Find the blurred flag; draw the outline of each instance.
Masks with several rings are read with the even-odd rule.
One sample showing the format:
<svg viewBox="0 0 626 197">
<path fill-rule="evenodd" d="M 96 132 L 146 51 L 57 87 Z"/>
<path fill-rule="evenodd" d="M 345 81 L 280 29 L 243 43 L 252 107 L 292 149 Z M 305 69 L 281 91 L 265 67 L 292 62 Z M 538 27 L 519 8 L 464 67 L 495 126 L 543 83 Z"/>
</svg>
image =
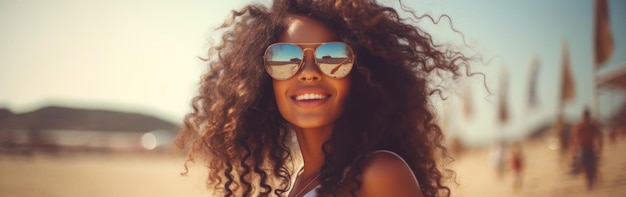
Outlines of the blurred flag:
<svg viewBox="0 0 626 197">
<path fill-rule="evenodd" d="M 574 97 L 574 93 L 575 91 L 573 79 L 571 68 L 570 61 L 568 46 L 567 42 L 564 42 L 563 46 L 562 61 L 562 74 L 561 95 L 561 99 L 560 97 L 561 103 L 563 103 L 572 100 Z"/>
<path fill-rule="evenodd" d="M 464 90 L 462 97 L 463 111 L 466 119 L 472 117 L 473 111 L 473 101 L 471 93 L 471 86 L 467 85 L 465 85 Z"/>
<path fill-rule="evenodd" d="M 595 0 L 595 14 L 594 45 L 595 53 L 594 57 L 594 61 L 596 68 L 601 66 L 606 60 L 608 60 L 613 53 L 613 40 L 609 21 L 608 4 L 607 0 Z"/>
<path fill-rule="evenodd" d="M 529 97 L 528 104 L 529 102 L 529 107 L 532 108 L 536 107 L 538 105 L 537 92 L 537 85 L 539 66 L 540 64 L 538 59 L 535 55 L 531 60 L 530 71 L 530 76 L 529 93 Z"/>
<path fill-rule="evenodd" d="M 441 107 L 442 110 L 439 111 L 439 116 L 437 120 L 436 121 L 439 127 L 448 134 L 454 132 L 450 130 L 452 128 L 450 127 L 451 121 L 451 117 L 450 119 L 451 114 L 449 105 L 446 105 L 445 100 L 444 103 Z"/>
<path fill-rule="evenodd" d="M 500 81 L 501 81 L 499 89 L 499 96 L 498 117 L 500 122 L 502 123 L 506 123 L 508 119 L 509 114 L 508 109 L 508 101 L 507 103 L 508 95 L 508 77 L 509 77 L 507 72 L 502 72 Z"/>
</svg>

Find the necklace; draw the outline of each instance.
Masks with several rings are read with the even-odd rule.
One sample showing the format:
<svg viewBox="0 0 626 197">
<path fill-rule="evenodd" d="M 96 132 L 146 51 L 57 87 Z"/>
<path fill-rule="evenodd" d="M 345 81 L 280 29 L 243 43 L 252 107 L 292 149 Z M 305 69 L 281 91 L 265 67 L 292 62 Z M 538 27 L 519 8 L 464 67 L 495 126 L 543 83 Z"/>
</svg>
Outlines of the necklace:
<svg viewBox="0 0 626 197">
<path fill-rule="evenodd" d="M 301 197 L 302 193 L 314 182 L 319 179 L 320 174 L 318 174 L 310 180 L 307 184 L 302 187 L 303 188 L 299 190 L 294 197 Z"/>
</svg>

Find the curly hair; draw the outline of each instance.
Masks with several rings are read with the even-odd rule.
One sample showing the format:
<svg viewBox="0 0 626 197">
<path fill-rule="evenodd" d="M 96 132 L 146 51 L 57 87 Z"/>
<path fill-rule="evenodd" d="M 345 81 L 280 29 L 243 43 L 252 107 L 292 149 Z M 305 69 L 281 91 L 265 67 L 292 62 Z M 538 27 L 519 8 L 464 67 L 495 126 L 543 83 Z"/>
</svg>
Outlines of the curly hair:
<svg viewBox="0 0 626 197">
<path fill-rule="evenodd" d="M 293 132 L 290 125 L 279 113 L 273 92 L 272 79 L 264 70 L 262 57 L 267 46 L 276 42 L 287 26 L 287 18 L 291 15 L 301 15 L 313 18 L 325 24 L 336 32 L 340 40 L 352 46 L 356 54 L 356 64 L 351 74 L 351 86 L 344 111 L 336 122 L 331 138 L 324 144 L 325 162 L 320 171 L 320 187 L 316 192 L 322 196 L 333 196 L 340 188 L 342 179 L 351 180 L 357 183 L 350 190 L 353 197 L 360 186 L 359 176 L 365 166 L 367 154 L 380 149 L 394 151 L 408 163 L 418 180 L 424 196 L 450 196 L 450 189 L 443 183 L 455 172 L 440 169 L 437 161 L 441 158 L 450 158 L 443 144 L 443 132 L 435 123 L 435 112 L 429 97 L 440 91 L 432 85 L 434 77 L 443 75 L 457 77 L 461 74 L 460 68 L 469 65 L 470 58 L 459 52 L 434 43 L 430 34 L 406 22 L 395 9 L 365 0 L 275 0 L 270 8 L 260 4 L 249 5 L 238 11 L 233 11 L 232 17 L 220 27 L 224 32 L 220 44 L 210 49 L 207 60 L 208 71 L 202 78 L 199 93 L 192 101 L 193 111 L 184 118 L 185 126 L 178 135 L 177 144 L 180 149 L 189 148 L 189 156 L 184 168 L 188 170 L 188 163 L 200 159 L 207 164 L 209 171 L 207 186 L 224 196 L 268 196 L 272 194 L 282 196 L 290 189 L 291 171 L 286 165 L 292 160 L 290 141 Z M 428 15 L 418 17 L 411 11 L 402 6 L 416 21 L 426 17 L 432 20 Z M 346 168 L 352 171 L 344 177 Z"/>
</svg>

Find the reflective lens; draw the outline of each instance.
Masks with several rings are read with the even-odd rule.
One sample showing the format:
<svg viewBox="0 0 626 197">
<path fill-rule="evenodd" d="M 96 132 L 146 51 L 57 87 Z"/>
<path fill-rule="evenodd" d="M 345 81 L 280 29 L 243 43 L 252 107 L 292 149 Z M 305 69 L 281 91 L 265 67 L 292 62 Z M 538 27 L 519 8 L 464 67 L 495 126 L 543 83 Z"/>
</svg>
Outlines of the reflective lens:
<svg viewBox="0 0 626 197">
<path fill-rule="evenodd" d="M 303 49 L 299 46 L 289 43 L 277 43 L 269 46 L 264 55 L 264 61 L 266 70 L 271 77 L 278 80 L 285 80 L 294 76 L 301 68 L 303 60 Z M 339 42 L 320 43 L 314 50 L 315 61 L 321 71 L 326 75 L 333 78 L 342 78 L 348 75 L 353 67 L 354 55 L 353 51 L 347 44 Z"/>
<path fill-rule="evenodd" d="M 352 68 L 353 64 L 353 54 L 352 50 L 347 44 L 341 43 L 333 42 L 335 43 L 326 43 L 321 45 L 316 49 L 315 54 L 315 59 L 317 64 L 322 72 L 328 76 L 334 78 L 342 78 L 348 75 Z"/>
<path fill-rule="evenodd" d="M 265 53 L 264 58 L 266 70 L 270 76 L 278 80 L 282 80 L 289 79 L 297 73 L 302 62 L 303 56 L 303 52 L 300 47 L 292 44 L 278 43 L 269 46 Z"/>
</svg>

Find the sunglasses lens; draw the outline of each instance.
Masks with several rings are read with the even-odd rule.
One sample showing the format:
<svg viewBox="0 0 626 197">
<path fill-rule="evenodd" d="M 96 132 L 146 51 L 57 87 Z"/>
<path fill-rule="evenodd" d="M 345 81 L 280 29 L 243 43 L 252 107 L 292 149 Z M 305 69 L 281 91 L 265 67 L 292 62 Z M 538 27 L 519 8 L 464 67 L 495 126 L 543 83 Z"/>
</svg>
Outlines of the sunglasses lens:
<svg viewBox="0 0 626 197">
<path fill-rule="evenodd" d="M 326 43 L 321 45 L 316 49 L 315 54 L 316 62 L 319 66 L 320 70 L 325 74 L 330 77 L 337 78 L 343 78 L 349 74 L 353 66 L 354 58 L 354 54 L 351 48 L 347 45 L 343 43 L 337 43 L 334 42 L 330 43 Z"/>
<path fill-rule="evenodd" d="M 265 66 L 266 70 L 271 77 L 278 80 L 283 80 L 288 79 L 294 76 L 298 71 L 303 58 L 303 53 L 300 47 L 290 44 L 279 43 L 270 46 L 266 51 L 264 57 Z"/>
</svg>

